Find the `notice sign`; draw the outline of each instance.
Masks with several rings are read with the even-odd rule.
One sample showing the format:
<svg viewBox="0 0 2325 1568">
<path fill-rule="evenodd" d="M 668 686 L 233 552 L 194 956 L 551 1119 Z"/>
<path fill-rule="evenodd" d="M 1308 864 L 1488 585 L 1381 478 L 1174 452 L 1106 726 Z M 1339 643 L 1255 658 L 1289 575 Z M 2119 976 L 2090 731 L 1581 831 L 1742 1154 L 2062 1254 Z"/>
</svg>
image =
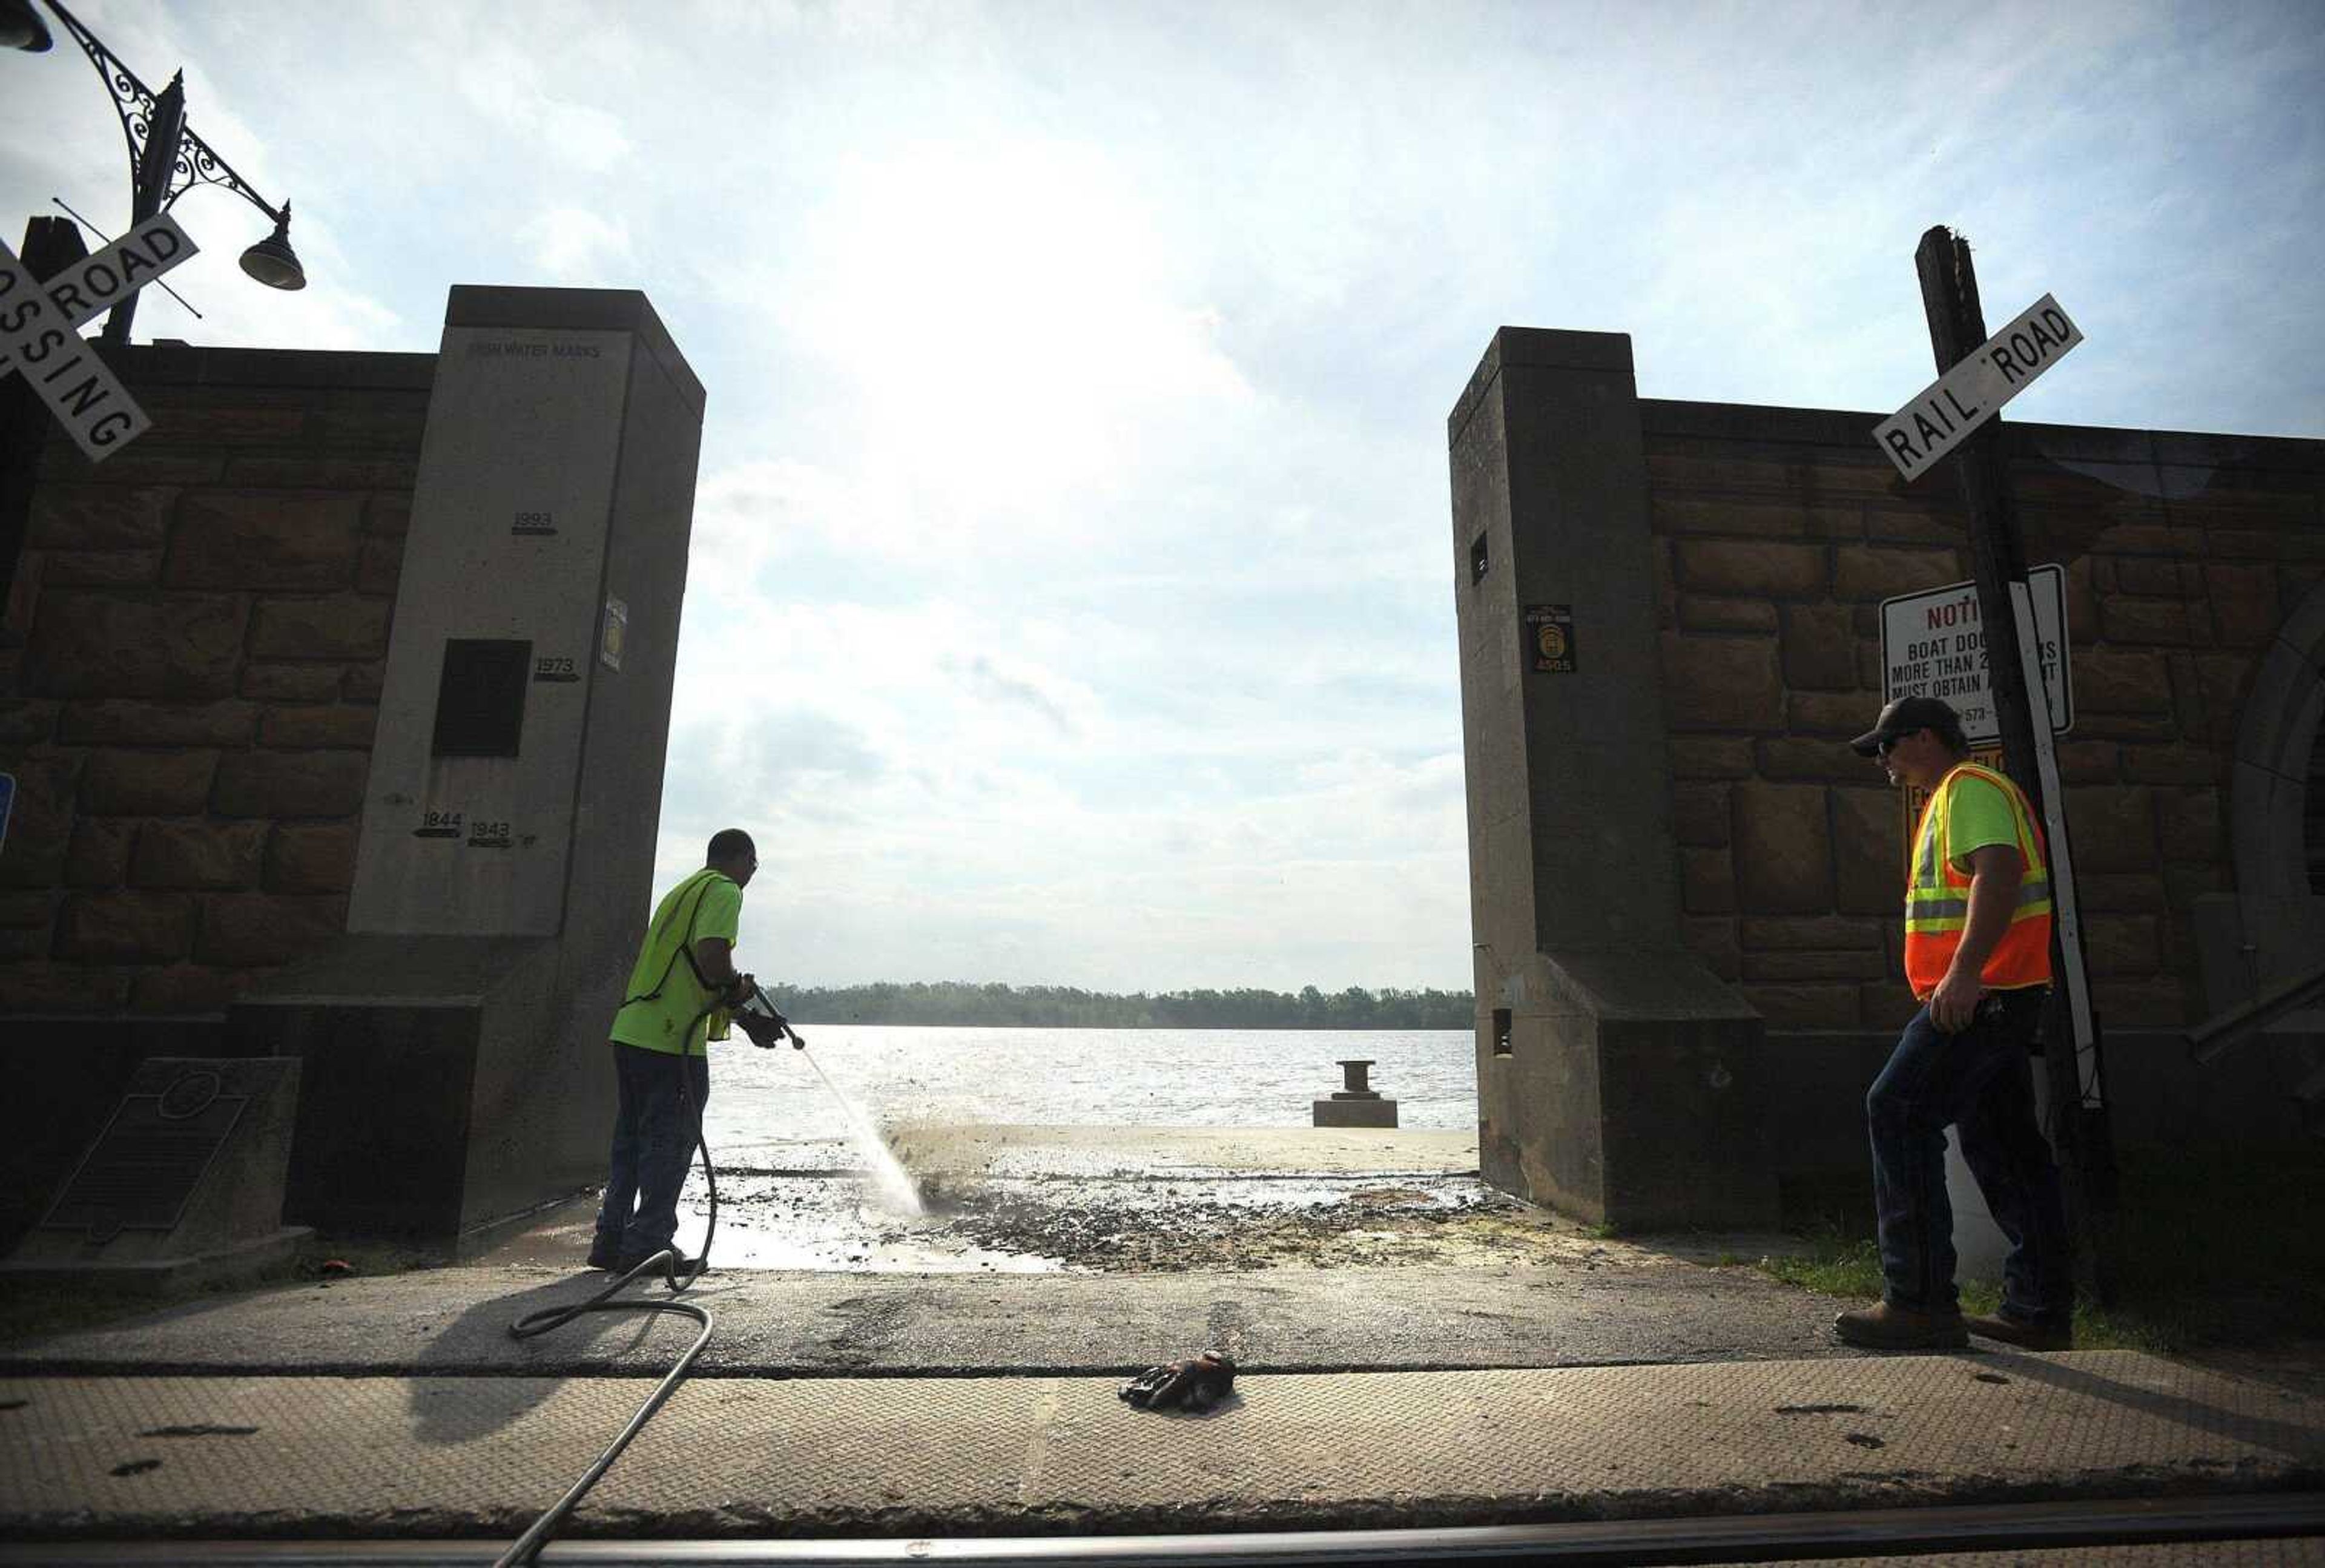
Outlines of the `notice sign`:
<svg viewBox="0 0 2325 1568">
<path fill-rule="evenodd" d="M 1978 597 L 1975 582 L 1963 582 L 1885 600 L 1880 607 L 1885 703 L 1917 694 L 1948 701 L 1961 716 L 1965 735 L 1974 745 L 2000 739 L 1999 720 L 1993 705 Z M 2070 729 L 2073 715 L 2063 602 L 2063 570 L 2055 564 L 2031 569 L 2027 579 L 2039 645 L 2039 662 L 2053 734 Z"/>
<path fill-rule="evenodd" d="M 1574 626 L 1570 605 L 1537 605 L 1527 607 L 1524 613 L 1526 638 L 1531 650 L 1532 668 L 1538 673 L 1577 673 L 1578 667 Z"/>
<path fill-rule="evenodd" d="M 1904 479 L 1915 479 L 1992 417 L 2010 400 L 2084 338 L 2052 296 L 2047 294 L 1893 415 L 1874 427 L 1874 439 Z"/>
</svg>

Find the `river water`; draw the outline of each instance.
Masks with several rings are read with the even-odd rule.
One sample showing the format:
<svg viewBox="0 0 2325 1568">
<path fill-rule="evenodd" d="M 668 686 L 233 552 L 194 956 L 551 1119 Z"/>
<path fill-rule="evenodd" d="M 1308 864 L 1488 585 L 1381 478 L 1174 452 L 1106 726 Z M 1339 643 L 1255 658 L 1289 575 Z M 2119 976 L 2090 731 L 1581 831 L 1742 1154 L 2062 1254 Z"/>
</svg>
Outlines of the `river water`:
<svg viewBox="0 0 2325 1568">
<path fill-rule="evenodd" d="M 1301 1127 L 1311 1126 L 1311 1102 L 1342 1088 L 1341 1058 L 1372 1058 L 1371 1088 L 1397 1101 L 1402 1128 L 1475 1132 L 1477 1110 L 1473 1035 L 1467 1030 L 1375 1031 L 965 1028 L 802 1024 L 798 1029 L 826 1077 L 883 1127 L 904 1124 Z M 847 1114 L 806 1061 L 788 1047 L 762 1053 L 736 1034 L 736 1043 L 712 1048 L 712 1094 L 704 1131 L 718 1163 L 776 1164 L 804 1146 L 828 1146 L 848 1140 Z"/>
<path fill-rule="evenodd" d="M 742 1040 L 714 1047 L 705 1135 L 718 1175 L 719 1215 L 713 1256 L 720 1267 L 931 1271 L 1055 1269 L 1093 1230 L 1110 1236 L 1153 1221 L 1176 1231 L 1246 1232 L 1260 1211 L 1295 1220 L 1382 1188 L 1383 1172 L 1396 1173 L 1398 1202 L 1453 1208 L 1477 1202 L 1474 1042 L 1469 1031 L 1293 1031 L 951 1028 L 801 1025 L 808 1050 L 756 1050 Z M 1313 1131 L 1311 1104 L 1343 1087 L 1340 1058 L 1371 1059 L 1371 1087 L 1399 1104 L 1400 1141 Z M 549 1262 L 587 1247 L 587 1204 L 533 1242 Z M 691 1252 L 706 1235 L 707 1188 L 696 1176 L 681 1206 L 681 1245 Z M 904 1202 L 895 1201 L 896 1178 L 910 1184 Z"/>
</svg>

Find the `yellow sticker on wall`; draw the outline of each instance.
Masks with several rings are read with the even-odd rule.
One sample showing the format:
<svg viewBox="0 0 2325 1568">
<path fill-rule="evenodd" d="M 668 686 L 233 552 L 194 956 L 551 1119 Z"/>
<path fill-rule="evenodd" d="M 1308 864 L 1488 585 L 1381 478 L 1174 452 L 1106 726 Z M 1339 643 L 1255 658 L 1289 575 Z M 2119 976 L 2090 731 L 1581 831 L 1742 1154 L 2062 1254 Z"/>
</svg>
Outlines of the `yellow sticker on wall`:
<svg viewBox="0 0 2325 1568">
<path fill-rule="evenodd" d="M 617 598 L 608 597 L 606 600 L 599 653 L 600 663 L 616 671 L 621 670 L 626 637 L 626 604 Z"/>
<path fill-rule="evenodd" d="M 1576 642 L 1571 606 L 1550 604 L 1528 606 L 1524 612 L 1524 620 L 1532 647 L 1532 666 L 1535 672 L 1572 673 L 1578 671 Z"/>
</svg>

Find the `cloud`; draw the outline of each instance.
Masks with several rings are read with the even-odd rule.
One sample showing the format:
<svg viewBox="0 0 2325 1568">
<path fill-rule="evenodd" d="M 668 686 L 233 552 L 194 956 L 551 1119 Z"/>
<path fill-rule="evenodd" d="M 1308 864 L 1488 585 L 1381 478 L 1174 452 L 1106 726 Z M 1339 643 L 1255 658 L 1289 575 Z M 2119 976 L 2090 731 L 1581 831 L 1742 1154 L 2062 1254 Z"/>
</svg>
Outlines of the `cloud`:
<svg viewBox="0 0 2325 1568">
<path fill-rule="evenodd" d="M 977 700 L 1006 709 L 1023 709 L 1041 717 L 1064 738 L 1074 738 L 1083 730 L 1071 710 L 1088 706 L 1089 693 L 1050 672 L 1015 661 L 978 654 L 965 658 L 946 658 L 940 667 Z"/>
<path fill-rule="evenodd" d="M 440 26 L 449 22 L 453 37 L 437 41 L 433 48 L 451 51 L 452 79 L 470 109 L 502 128 L 533 156 L 594 178 L 611 174 L 628 161 L 634 150 L 625 118 L 607 108 L 551 89 L 551 74 L 578 45 L 587 60 L 588 33 L 551 36 L 543 24 L 549 14 L 539 10 L 495 15 L 487 10 L 456 20 L 448 13 L 432 19 Z M 602 33 L 597 48 L 620 45 Z"/>
<path fill-rule="evenodd" d="M 777 315 L 784 332 L 829 376 L 864 433 L 873 463 L 907 487 L 924 519 L 940 533 L 995 518 L 1071 530 L 1078 510 L 1059 506 L 1068 496 L 1087 501 L 1131 482 L 1194 421 L 1231 418 L 1253 399 L 1249 384 L 1220 347 L 1218 313 L 1169 275 L 1165 238 L 1125 172 L 1087 144 L 999 135 L 915 143 L 845 159 L 818 208 L 800 216 L 801 248 Z"/>
<path fill-rule="evenodd" d="M 716 596 L 754 595 L 778 585 L 778 573 L 803 555 L 822 552 L 861 560 L 910 556 L 920 545 L 910 496 L 890 475 L 839 470 L 792 456 L 749 459 L 706 473 L 698 485 L 692 538 L 694 559 L 713 564 L 701 589 Z M 749 444 L 781 448 L 783 434 L 772 431 Z"/>
<path fill-rule="evenodd" d="M 922 955 L 922 974 L 1134 988 L 1202 984 L 1292 987 L 1338 974 L 1362 974 L 1367 985 L 1444 983 L 1432 953 L 1446 920 L 1467 921 L 1458 756 L 1436 756 L 1405 766 L 1356 754 L 1225 807 L 1137 799 L 1083 803 L 1036 773 L 937 765 L 892 771 L 857 798 L 850 814 L 813 822 L 783 812 L 772 813 L 761 842 L 780 844 L 782 905 L 748 922 L 746 958 L 763 972 L 864 980 L 890 973 L 883 955 L 900 947 Z M 699 843 L 675 843 L 669 877 L 699 858 Z"/>
<path fill-rule="evenodd" d="M 534 247 L 534 264 L 550 277 L 565 283 L 605 283 L 610 264 L 630 259 L 631 245 L 627 225 L 578 208 L 561 207 L 543 209 L 518 231 L 518 237 Z"/>
<path fill-rule="evenodd" d="M 1941 221 L 1972 241 L 1991 320 L 2052 291 L 2089 339 L 2012 408 L 2018 418 L 2316 435 L 2325 417 L 2325 274 L 2315 264 L 2325 193 L 2325 40 L 2299 0 L 2216 14 L 2155 3 L 1964 12 L 1942 30 L 1882 8 L 1312 5 L 1284 6 L 696 4 L 676 14 L 601 0 L 429 7 L 87 0 L 82 14 L 151 79 L 186 60 L 197 126 L 271 199 L 295 198 L 309 290 L 273 295 L 232 267 L 264 222 L 223 192 L 197 191 L 178 210 L 206 252 L 179 274 L 207 323 L 149 301 L 140 326 L 207 342 L 430 349 L 452 283 L 545 282 L 644 287 L 709 391 L 662 827 L 664 880 L 697 862 L 708 830 L 740 821 L 781 847 L 784 897 L 754 900 L 747 939 L 802 980 L 936 975 L 1116 985 L 1467 983 L 1469 939 L 1444 417 L 1500 324 L 1627 332 L 1645 395 L 1885 410 L 1931 376 L 1912 250 Z M 0 183 L 28 211 L 52 190 L 116 227 L 127 198 L 116 129 L 85 60 L 0 57 Z"/>
</svg>

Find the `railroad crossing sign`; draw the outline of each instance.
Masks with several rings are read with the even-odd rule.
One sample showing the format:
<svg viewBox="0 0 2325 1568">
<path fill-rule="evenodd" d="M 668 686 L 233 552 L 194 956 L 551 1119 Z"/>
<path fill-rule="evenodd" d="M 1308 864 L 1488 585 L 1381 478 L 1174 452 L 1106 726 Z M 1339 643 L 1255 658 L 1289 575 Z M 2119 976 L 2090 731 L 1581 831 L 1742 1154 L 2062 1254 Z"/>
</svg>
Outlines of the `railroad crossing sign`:
<svg viewBox="0 0 2325 1568">
<path fill-rule="evenodd" d="M 111 245 L 71 265 L 44 283 L 33 278 L 13 251 L 0 242 L 0 374 L 22 373 L 93 462 L 100 460 L 149 428 L 151 422 L 90 345 L 78 336 L 78 328 L 196 254 L 199 248 L 166 212 L 144 220 Z"/>
<path fill-rule="evenodd" d="M 2083 335 L 2048 293 L 1875 429 L 1875 440 L 1905 480 L 1914 479 L 1988 420 L 2005 404 L 2081 340 Z"/>
</svg>

